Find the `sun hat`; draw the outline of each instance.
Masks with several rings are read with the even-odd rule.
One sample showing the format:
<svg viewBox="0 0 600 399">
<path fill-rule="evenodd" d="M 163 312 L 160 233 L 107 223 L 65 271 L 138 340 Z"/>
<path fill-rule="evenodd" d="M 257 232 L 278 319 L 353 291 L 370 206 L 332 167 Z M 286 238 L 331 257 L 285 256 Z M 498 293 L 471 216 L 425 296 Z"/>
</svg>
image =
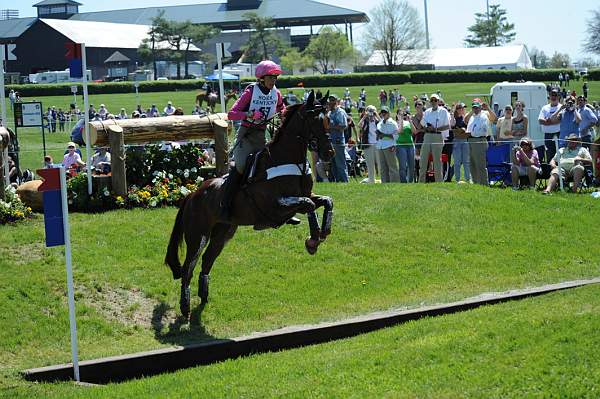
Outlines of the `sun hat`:
<svg viewBox="0 0 600 399">
<path fill-rule="evenodd" d="M 570 134 L 565 138 L 568 140 L 578 140 L 579 138 L 579 137 L 576 133 L 572 133 Z"/>
</svg>

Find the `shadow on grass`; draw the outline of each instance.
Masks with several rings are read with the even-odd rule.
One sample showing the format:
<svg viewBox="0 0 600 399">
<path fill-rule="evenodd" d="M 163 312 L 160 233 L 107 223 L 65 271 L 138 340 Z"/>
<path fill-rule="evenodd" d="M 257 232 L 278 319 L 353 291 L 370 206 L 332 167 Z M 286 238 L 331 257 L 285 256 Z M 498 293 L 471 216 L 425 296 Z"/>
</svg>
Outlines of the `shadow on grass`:
<svg viewBox="0 0 600 399">
<path fill-rule="evenodd" d="M 165 302 L 161 302 L 153 309 L 152 325 L 156 339 L 161 343 L 184 346 L 188 345 L 217 340 L 218 338 L 206 333 L 206 331 L 202 324 L 201 316 L 206 304 L 200 304 L 191 309 L 189 320 L 179 314 L 174 319 L 168 317 L 168 313 L 173 310 L 172 306 Z"/>
</svg>

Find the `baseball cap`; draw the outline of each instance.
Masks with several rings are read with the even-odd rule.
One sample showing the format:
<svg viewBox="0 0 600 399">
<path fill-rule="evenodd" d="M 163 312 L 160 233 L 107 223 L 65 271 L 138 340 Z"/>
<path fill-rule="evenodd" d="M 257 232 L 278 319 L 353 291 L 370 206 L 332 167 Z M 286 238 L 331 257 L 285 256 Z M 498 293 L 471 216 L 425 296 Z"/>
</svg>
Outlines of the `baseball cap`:
<svg viewBox="0 0 600 399">
<path fill-rule="evenodd" d="M 339 99 L 337 95 L 333 94 L 330 94 L 328 97 L 328 101 L 337 101 Z"/>
<path fill-rule="evenodd" d="M 380 112 L 384 112 L 389 113 L 389 110 L 387 106 L 381 106 L 380 108 Z"/>
<path fill-rule="evenodd" d="M 565 138 L 568 140 L 575 140 L 579 139 L 579 137 L 576 133 L 572 133 L 570 134 Z"/>
<path fill-rule="evenodd" d="M 559 94 L 559 90 L 555 88 L 553 88 L 552 90 L 551 88 L 550 94 L 553 95 L 557 95 Z"/>
<path fill-rule="evenodd" d="M 471 105 L 473 106 L 471 107 L 481 107 L 481 103 L 480 101 L 476 101 L 474 100 Z"/>
<path fill-rule="evenodd" d="M 438 100 L 441 98 L 435 93 L 431 95 L 430 98 L 430 99 L 434 99 Z"/>
</svg>

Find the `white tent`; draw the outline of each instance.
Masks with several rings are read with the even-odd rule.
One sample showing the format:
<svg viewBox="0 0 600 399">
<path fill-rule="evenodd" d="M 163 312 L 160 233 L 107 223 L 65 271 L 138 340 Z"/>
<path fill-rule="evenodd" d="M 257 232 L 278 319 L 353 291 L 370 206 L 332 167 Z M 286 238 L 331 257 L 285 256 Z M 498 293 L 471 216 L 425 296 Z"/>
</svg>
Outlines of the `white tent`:
<svg viewBox="0 0 600 399">
<path fill-rule="evenodd" d="M 533 67 L 531 60 L 524 45 L 516 45 L 512 46 L 441 49 L 421 50 L 405 50 L 397 51 L 395 55 L 397 64 L 417 65 L 420 64 L 429 64 L 434 65 L 435 70 L 456 70 L 469 69 L 473 70 L 484 69 L 532 69 Z M 385 59 L 383 51 L 375 51 L 367 61 L 366 65 L 376 66 L 385 65 Z"/>
</svg>

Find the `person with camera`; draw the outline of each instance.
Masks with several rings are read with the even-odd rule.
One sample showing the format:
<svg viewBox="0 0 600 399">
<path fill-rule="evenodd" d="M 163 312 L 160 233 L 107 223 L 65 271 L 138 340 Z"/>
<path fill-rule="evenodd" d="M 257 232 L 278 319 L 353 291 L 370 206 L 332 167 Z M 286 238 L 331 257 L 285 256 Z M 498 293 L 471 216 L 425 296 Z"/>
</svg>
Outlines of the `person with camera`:
<svg viewBox="0 0 600 399">
<path fill-rule="evenodd" d="M 443 171 L 441 157 L 444 141 L 442 132 L 450 129 L 450 116 L 447 110 L 443 107 L 439 106 L 440 97 L 435 93 L 430 96 L 431 107 L 424 112 L 423 122 L 425 125 L 425 132 L 420 154 L 419 169 L 419 182 L 425 183 L 429 157 L 431 153 L 434 169 L 435 182 L 443 182 Z"/>
<path fill-rule="evenodd" d="M 328 114 L 330 134 L 331 141 L 336 154 L 331 161 L 333 176 L 336 182 L 342 182 L 347 183 L 349 179 L 346 161 L 346 142 L 344 133 L 348 126 L 348 120 L 346 112 L 341 108 L 339 99 L 336 95 L 332 94 L 328 97 L 328 106 L 330 110 Z"/>
<path fill-rule="evenodd" d="M 571 134 L 575 134 L 578 138 L 580 135 L 579 125 L 581 121 L 581 116 L 575 105 L 575 98 L 570 96 L 569 96 L 563 105 L 557 109 L 551 117 L 551 121 L 558 122 L 560 127 L 559 134 L 559 148 L 565 145 L 564 139 Z"/>
<path fill-rule="evenodd" d="M 591 106 L 587 104 L 587 99 L 583 95 L 579 95 L 577 99 L 577 111 L 580 113 L 581 121 L 579 126 L 580 130 L 580 134 L 582 145 L 590 151 L 592 139 L 594 132 L 594 127 L 598 122 L 598 118 L 595 111 Z"/>
<path fill-rule="evenodd" d="M 533 147 L 532 141 L 526 137 L 520 140 L 519 144 L 515 145 L 511 154 L 511 158 L 512 164 L 511 168 L 512 184 L 513 190 L 519 190 L 519 181 L 521 176 L 527 176 L 529 180 L 529 188 L 534 189 L 537 178 L 537 175 L 541 173 L 541 167 L 537 151 Z"/>
<path fill-rule="evenodd" d="M 377 124 L 379 123 L 380 119 L 377 114 L 375 106 L 370 105 L 366 107 L 366 112 L 363 113 L 359 122 L 359 126 L 361 134 L 360 137 L 359 145 L 363 153 L 367 166 L 368 178 L 362 182 L 375 183 L 375 173 L 376 152 L 375 145 L 377 142 Z"/>
<path fill-rule="evenodd" d="M 415 151 L 413 137 L 416 133 L 416 129 L 411 120 L 410 114 L 399 108 L 396 115 L 396 121 L 399 127 L 399 129 L 396 141 L 396 154 L 399 166 L 399 178 L 401 183 L 414 183 L 415 159 Z"/>
<path fill-rule="evenodd" d="M 396 154 L 395 143 L 397 138 L 398 126 L 394 119 L 390 118 L 389 109 L 384 105 L 380 110 L 381 119 L 377 125 L 377 161 L 382 183 L 399 182 L 399 169 Z"/>
<path fill-rule="evenodd" d="M 545 146 L 543 146 L 536 148 L 541 159 L 545 159 L 548 163 L 554 156 L 556 152 L 556 147 L 553 139 L 559 135 L 560 131 L 560 125 L 559 121 L 552 120 L 551 117 L 561 106 L 559 99 L 560 94 L 558 88 L 552 88 L 550 92 L 550 102 L 542 107 L 538 116 L 538 120 L 544 133 Z"/>
</svg>

